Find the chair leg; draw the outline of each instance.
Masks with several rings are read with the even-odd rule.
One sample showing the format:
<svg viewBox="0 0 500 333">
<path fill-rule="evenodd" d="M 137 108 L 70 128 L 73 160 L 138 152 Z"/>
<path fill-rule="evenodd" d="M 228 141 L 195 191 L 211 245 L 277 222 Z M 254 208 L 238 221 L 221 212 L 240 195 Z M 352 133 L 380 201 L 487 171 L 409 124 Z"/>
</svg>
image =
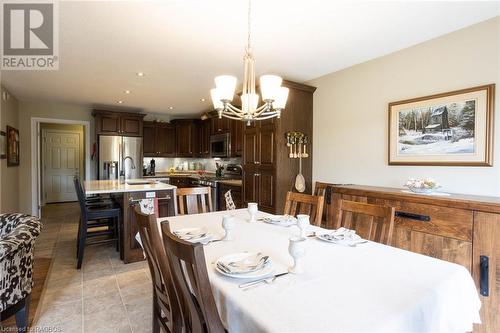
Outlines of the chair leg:
<svg viewBox="0 0 500 333">
<path fill-rule="evenodd" d="M 123 237 L 122 220 L 120 212 L 117 218 L 118 236 L 119 252 L 121 261 L 122 260 L 124 260 L 124 250 Z"/>
<path fill-rule="evenodd" d="M 24 300 L 24 305 L 15 315 L 16 325 L 18 329 L 18 332 L 22 332 L 23 333 L 27 332 L 29 321 L 29 313 L 30 295 L 28 295 Z"/>
<path fill-rule="evenodd" d="M 156 297 L 157 296 L 153 295 L 153 299 L 152 319 L 152 332 L 155 333 L 160 333 L 160 324 L 159 322 L 160 318 L 158 318 L 158 313 L 161 313 L 159 309 L 158 308 L 156 301 Z"/>
<path fill-rule="evenodd" d="M 81 223 L 81 218 L 80 216 L 79 223 L 77 239 L 77 243 L 76 256 L 77 259 L 79 256 L 79 250 L 80 242 L 81 230 L 82 226 Z"/>
<path fill-rule="evenodd" d="M 77 269 L 81 268 L 84 252 L 85 245 L 86 243 L 87 229 L 87 225 L 86 221 L 82 221 L 82 228 L 80 229 L 80 233 L 78 250 L 77 265 Z"/>
</svg>

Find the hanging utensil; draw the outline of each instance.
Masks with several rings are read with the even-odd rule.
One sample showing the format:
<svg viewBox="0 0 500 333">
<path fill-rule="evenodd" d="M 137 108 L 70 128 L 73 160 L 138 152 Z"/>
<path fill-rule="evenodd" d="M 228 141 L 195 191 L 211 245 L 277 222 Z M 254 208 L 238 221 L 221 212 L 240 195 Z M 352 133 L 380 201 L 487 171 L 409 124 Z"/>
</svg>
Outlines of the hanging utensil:
<svg viewBox="0 0 500 333">
<path fill-rule="evenodd" d="M 303 175 L 302 174 L 302 159 L 303 158 L 299 157 L 299 172 L 295 180 L 295 187 L 297 190 L 297 191 L 301 193 L 305 191 L 306 188 L 305 183 L 305 179 Z"/>
</svg>

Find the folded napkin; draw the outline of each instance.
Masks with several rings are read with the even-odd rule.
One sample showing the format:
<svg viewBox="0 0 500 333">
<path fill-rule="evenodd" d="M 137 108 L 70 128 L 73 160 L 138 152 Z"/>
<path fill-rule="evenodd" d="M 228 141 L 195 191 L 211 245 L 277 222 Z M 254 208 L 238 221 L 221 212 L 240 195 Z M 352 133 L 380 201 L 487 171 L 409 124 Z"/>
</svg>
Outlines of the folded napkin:
<svg viewBox="0 0 500 333">
<path fill-rule="evenodd" d="M 261 270 L 266 267 L 270 260 L 269 256 L 264 256 L 260 253 L 256 255 L 249 255 L 249 256 L 236 261 L 222 260 L 217 261 L 217 267 L 222 271 L 228 274 L 243 274 L 257 271 Z"/>
<path fill-rule="evenodd" d="M 296 225 L 297 221 L 296 218 L 290 215 L 277 215 L 273 216 L 263 217 L 262 220 L 263 221 L 267 223 L 284 226 L 287 226 Z"/>
<path fill-rule="evenodd" d="M 209 236 L 209 233 L 205 230 L 201 228 L 199 229 L 194 229 L 190 228 L 188 229 L 182 229 L 174 231 L 173 232 L 174 235 L 183 240 L 189 241 L 192 242 L 196 242 L 201 239 L 203 239 Z"/>
<path fill-rule="evenodd" d="M 154 213 L 157 218 L 159 217 L 158 206 L 158 199 L 156 198 L 148 198 L 146 199 L 141 199 L 139 203 L 142 214 L 146 214 L 150 215 Z"/>
<path fill-rule="evenodd" d="M 343 227 L 342 227 L 338 229 L 327 233 L 319 233 L 320 237 L 326 240 L 330 241 L 347 245 L 355 243 L 361 240 L 362 238 L 358 235 L 356 234 L 355 230 L 348 229 Z"/>
</svg>

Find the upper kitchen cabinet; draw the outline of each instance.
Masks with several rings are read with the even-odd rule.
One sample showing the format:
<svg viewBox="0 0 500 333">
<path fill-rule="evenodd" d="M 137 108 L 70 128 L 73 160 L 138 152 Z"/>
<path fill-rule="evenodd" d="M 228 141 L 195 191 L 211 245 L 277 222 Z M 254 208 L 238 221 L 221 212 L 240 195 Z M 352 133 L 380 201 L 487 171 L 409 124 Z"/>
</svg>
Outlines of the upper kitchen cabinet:
<svg viewBox="0 0 500 333">
<path fill-rule="evenodd" d="M 231 157 L 242 157 L 243 155 L 243 139 L 245 123 L 244 121 L 236 120 L 230 120 L 231 145 Z"/>
<path fill-rule="evenodd" d="M 143 119 L 144 115 L 138 113 L 118 112 L 102 110 L 94 110 L 92 114 L 95 118 L 95 123 L 96 135 L 108 135 L 131 136 L 143 136 Z"/>
<path fill-rule="evenodd" d="M 175 125 L 176 137 L 176 157 L 197 157 L 199 153 L 199 133 L 198 120 L 190 119 L 176 119 L 171 122 Z"/>
<path fill-rule="evenodd" d="M 230 131 L 230 119 L 224 117 L 220 118 L 219 119 L 217 115 L 216 117 L 211 118 L 211 134 L 218 134 L 225 133 Z"/>
<path fill-rule="evenodd" d="M 144 122 L 143 131 L 143 151 L 145 157 L 176 157 L 176 133 L 174 125 L 168 123 L 152 122 Z"/>
<path fill-rule="evenodd" d="M 202 120 L 198 123 L 199 129 L 199 156 L 202 157 L 206 157 L 204 158 L 210 157 L 210 138 L 212 126 L 212 122 L 211 119 L 204 119 L 206 120 Z"/>
</svg>

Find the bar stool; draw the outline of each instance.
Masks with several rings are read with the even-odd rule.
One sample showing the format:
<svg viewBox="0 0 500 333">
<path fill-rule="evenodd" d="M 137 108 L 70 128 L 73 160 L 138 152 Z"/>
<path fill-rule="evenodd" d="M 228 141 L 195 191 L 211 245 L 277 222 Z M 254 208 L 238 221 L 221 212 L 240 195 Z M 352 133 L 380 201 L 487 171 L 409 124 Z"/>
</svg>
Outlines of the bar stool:
<svg viewBox="0 0 500 333">
<path fill-rule="evenodd" d="M 121 244 L 121 208 L 108 201 L 98 202 L 100 201 L 87 202 L 80 181 L 78 177 L 74 177 L 74 184 L 80 207 L 81 213 L 77 241 L 77 269 L 81 268 L 84 252 L 85 245 L 91 245 L 112 242 L 116 242 L 116 248 L 120 253 L 120 258 L 123 259 L 123 254 Z M 98 239 L 90 241 L 91 238 L 98 238 Z"/>
</svg>

